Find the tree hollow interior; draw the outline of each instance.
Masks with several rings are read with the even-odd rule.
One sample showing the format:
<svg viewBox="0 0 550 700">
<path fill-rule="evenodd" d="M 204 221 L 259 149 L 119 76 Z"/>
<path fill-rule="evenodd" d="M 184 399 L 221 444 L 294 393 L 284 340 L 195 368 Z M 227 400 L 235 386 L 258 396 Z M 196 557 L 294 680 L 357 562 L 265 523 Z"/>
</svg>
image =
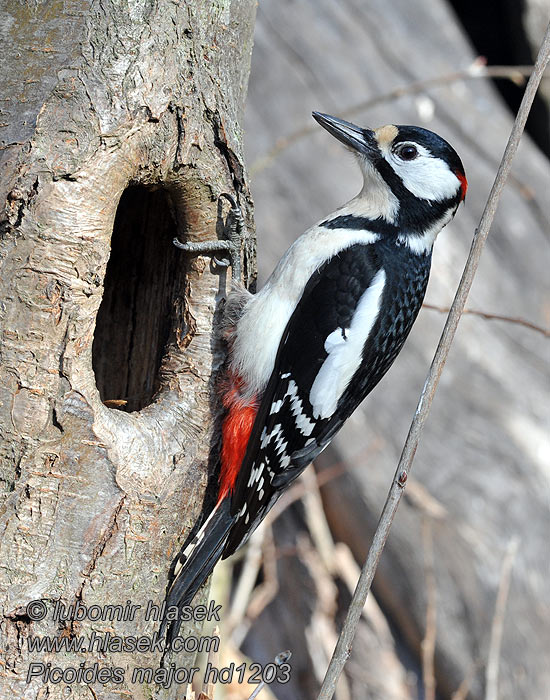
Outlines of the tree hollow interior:
<svg viewBox="0 0 550 700">
<path fill-rule="evenodd" d="M 185 272 L 180 253 L 172 242 L 177 233 L 176 223 L 171 213 L 168 193 L 161 189 L 152 190 L 143 186 L 131 186 L 124 191 L 117 210 L 111 243 L 111 252 L 106 271 L 103 298 L 98 313 L 92 351 L 92 359 L 96 382 L 102 401 L 108 405 L 130 412 L 139 410 L 150 404 L 159 386 L 159 368 L 169 340 L 172 324 L 174 303 L 183 288 Z"/>
</svg>

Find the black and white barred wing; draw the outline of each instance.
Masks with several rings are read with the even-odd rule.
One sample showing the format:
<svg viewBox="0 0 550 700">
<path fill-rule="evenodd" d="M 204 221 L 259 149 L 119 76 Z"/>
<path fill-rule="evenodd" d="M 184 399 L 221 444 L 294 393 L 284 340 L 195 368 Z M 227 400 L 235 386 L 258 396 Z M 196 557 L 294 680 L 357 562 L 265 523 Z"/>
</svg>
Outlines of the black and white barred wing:
<svg viewBox="0 0 550 700">
<path fill-rule="evenodd" d="M 261 402 L 232 498 L 231 512 L 237 517 L 224 550 L 224 557 L 229 556 L 242 544 L 273 505 L 281 493 L 324 448 L 364 396 L 358 396 L 353 406 L 347 402 L 345 413 L 338 409 L 338 403 L 363 360 L 363 349 L 377 322 L 385 283 L 385 274 L 378 259 L 374 246 L 361 244 L 342 251 L 317 271 L 307 285 L 282 337 L 272 375 Z"/>
</svg>

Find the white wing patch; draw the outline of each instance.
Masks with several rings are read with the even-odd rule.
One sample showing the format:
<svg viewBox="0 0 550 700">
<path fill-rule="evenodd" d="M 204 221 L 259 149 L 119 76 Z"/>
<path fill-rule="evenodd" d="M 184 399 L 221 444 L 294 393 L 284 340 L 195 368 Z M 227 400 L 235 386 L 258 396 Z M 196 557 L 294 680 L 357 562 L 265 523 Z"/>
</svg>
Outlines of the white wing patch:
<svg viewBox="0 0 550 700">
<path fill-rule="evenodd" d="M 386 280 L 385 270 L 380 269 L 374 277 L 371 284 L 360 298 L 349 328 L 345 329 L 339 328 L 332 332 L 325 341 L 325 349 L 328 354 L 313 383 L 310 393 L 310 402 L 313 408 L 314 417 L 320 419 L 328 418 L 334 413 L 339 399 L 347 387 L 351 379 L 359 367 L 364 344 L 379 314 L 381 300 Z"/>
</svg>

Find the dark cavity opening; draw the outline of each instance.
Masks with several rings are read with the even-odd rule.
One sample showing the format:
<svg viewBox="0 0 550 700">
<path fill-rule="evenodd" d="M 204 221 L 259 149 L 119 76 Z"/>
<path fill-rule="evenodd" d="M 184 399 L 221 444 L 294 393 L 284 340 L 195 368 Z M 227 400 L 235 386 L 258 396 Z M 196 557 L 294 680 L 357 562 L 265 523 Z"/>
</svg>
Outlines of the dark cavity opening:
<svg viewBox="0 0 550 700">
<path fill-rule="evenodd" d="M 111 244 L 111 252 L 106 271 L 103 298 L 98 313 L 92 351 L 92 360 L 98 389 L 102 400 L 106 405 L 130 412 L 139 410 L 150 404 L 159 387 L 159 369 L 170 335 L 175 304 L 183 293 L 185 272 L 181 254 L 171 242 L 176 235 L 176 223 L 172 214 L 168 192 L 160 189 L 153 190 L 142 186 L 131 186 L 124 191 L 117 210 Z"/>
</svg>

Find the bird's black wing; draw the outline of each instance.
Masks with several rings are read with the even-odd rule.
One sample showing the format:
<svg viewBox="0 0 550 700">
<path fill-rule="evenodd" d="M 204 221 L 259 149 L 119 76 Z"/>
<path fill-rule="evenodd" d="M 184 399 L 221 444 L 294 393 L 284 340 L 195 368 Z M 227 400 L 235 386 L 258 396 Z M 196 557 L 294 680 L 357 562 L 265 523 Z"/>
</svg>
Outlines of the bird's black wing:
<svg viewBox="0 0 550 700">
<path fill-rule="evenodd" d="M 229 556 L 243 543 L 272 506 L 282 491 L 328 443 L 365 394 L 354 397 L 353 405 L 346 405 L 345 411 L 335 409 L 330 415 L 317 415 L 310 399 L 312 387 L 328 357 L 331 344 L 347 342 L 347 335 L 361 301 L 381 271 L 381 264 L 374 244 L 356 244 L 338 253 L 320 268 L 309 281 L 282 337 L 271 377 L 262 399 L 232 497 L 231 512 L 236 518 L 224 550 L 224 557 Z M 374 333 L 378 322 L 376 316 L 371 325 Z M 361 346 L 358 360 L 363 356 Z"/>
</svg>

